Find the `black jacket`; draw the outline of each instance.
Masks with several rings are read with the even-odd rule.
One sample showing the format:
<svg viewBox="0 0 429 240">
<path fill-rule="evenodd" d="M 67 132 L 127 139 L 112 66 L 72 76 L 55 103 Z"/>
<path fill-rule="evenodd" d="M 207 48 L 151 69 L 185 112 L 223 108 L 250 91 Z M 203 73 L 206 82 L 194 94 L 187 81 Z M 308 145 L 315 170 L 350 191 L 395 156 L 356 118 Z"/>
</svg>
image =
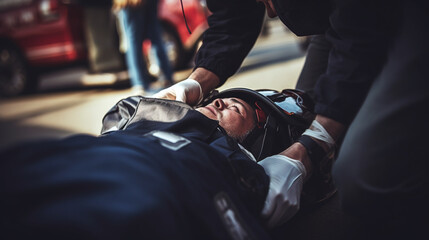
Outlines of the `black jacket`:
<svg viewBox="0 0 429 240">
<path fill-rule="evenodd" d="M 350 123 L 361 105 L 374 79 L 385 62 L 389 45 L 396 26 L 396 22 L 400 15 L 395 1 L 379 0 L 342 0 L 333 5 L 330 0 L 308 0 L 304 1 L 284 0 L 272 0 L 281 20 L 297 35 L 309 35 L 325 33 L 327 38 L 333 45 L 329 60 L 328 70 L 320 79 L 315 90 L 317 103 L 315 108 L 316 112 L 346 124 Z M 196 58 L 196 67 L 205 68 L 215 73 L 220 79 L 222 84 L 237 71 L 245 57 L 253 46 L 260 31 L 264 16 L 264 6 L 251 0 L 207 0 L 207 5 L 213 13 L 208 19 L 210 27 L 204 35 L 203 44 Z"/>
</svg>

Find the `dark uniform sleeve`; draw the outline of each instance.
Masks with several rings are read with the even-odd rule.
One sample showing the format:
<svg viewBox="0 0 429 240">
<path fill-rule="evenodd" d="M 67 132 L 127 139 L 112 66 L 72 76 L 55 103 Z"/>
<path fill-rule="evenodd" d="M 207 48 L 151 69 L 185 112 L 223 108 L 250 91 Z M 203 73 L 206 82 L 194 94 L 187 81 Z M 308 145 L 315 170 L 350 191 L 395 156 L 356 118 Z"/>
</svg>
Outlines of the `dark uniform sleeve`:
<svg viewBox="0 0 429 240">
<path fill-rule="evenodd" d="M 201 67 L 210 70 L 219 77 L 222 84 L 232 75 L 237 71 L 245 57 L 253 46 L 260 32 L 264 17 L 264 8 L 263 4 L 259 4 L 255 1 L 243 0 L 207 0 L 208 7 L 212 13 L 208 18 L 209 29 L 205 33 L 203 37 L 203 44 L 196 56 L 196 68 Z"/>
<path fill-rule="evenodd" d="M 397 25 L 396 19 L 398 15 L 396 1 L 391 1 L 387 3 L 383 0 L 376 1 L 372 0 L 356 1 L 358 0 L 344 0 L 338 2 L 337 8 L 330 17 L 331 27 L 326 34 L 327 40 L 331 42 L 333 46 L 329 56 L 328 68 L 325 74 L 321 76 L 315 88 L 315 91 L 317 103 L 315 109 L 316 113 L 333 119 L 347 125 L 351 122 L 362 104 L 372 83 L 379 73 L 387 58 L 387 51 L 391 43 L 390 40 Z"/>
</svg>

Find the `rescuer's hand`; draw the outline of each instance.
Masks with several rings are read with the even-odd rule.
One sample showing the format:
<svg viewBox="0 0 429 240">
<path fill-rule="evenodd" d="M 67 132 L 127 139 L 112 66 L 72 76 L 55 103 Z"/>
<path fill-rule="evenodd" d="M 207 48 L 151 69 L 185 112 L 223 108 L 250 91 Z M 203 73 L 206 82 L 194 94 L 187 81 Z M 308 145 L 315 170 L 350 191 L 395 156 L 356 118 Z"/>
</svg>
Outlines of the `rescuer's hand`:
<svg viewBox="0 0 429 240">
<path fill-rule="evenodd" d="M 265 158 L 258 163 L 264 168 L 266 173 L 270 178 L 270 183 L 269 190 L 262 213 L 262 217 L 266 220 L 268 227 L 275 227 L 285 222 L 295 215 L 300 206 L 300 198 L 306 172 L 304 165 L 301 162 L 282 155 L 276 155 Z"/>
<path fill-rule="evenodd" d="M 186 103 L 190 105 L 197 105 L 202 101 L 203 97 L 202 89 L 199 83 L 195 80 L 189 78 L 177 83 L 155 94 L 151 97 L 168 99 L 173 100 L 181 101 Z"/>
</svg>

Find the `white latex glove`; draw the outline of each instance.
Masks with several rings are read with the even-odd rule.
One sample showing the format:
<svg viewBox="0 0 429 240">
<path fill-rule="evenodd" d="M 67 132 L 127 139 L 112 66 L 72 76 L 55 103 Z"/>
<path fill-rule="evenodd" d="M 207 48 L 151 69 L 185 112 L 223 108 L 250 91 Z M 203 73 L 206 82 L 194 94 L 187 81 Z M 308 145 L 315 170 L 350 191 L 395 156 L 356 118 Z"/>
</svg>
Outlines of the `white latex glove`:
<svg viewBox="0 0 429 240">
<path fill-rule="evenodd" d="M 155 98 L 163 98 L 173 100 L 181 101 L 192 105 L 196 105 L 202 101 L 203 97 L 202 89 L 200 85 L 196 80 L 192 79 L 186 79 L 171 86 L 151 96 Z"/>
<path fill-rule="evenodd" d="M 275 155 L 266 158 L 259 162 L 259 163 L 264 169 L 266 173 L 270 178 L 270 183 L 269 190 L 261 216 L 267 221 L 267 226 L 271 228 L 284 223 L 297 213 L 300 206 L 300 197 L 306 173 L 304 165 L 299 161 L 287 157 L 283 155 Z"/>
</svg>

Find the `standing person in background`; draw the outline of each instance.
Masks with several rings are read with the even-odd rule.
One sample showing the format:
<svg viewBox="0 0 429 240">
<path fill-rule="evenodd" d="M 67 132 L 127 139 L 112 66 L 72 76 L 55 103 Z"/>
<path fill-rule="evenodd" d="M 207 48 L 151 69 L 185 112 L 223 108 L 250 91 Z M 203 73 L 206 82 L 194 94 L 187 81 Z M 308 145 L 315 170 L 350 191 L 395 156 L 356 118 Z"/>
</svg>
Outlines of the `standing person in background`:
<svg viewBox="0 0 429 240">
<path fill-rule="evenodd" d="M 165 79 L 164 88 L 173 84 L 173 73 L 161 36 L 161 26 L 158 17 L 158 0 L 113 0 L 113 8 L 115 11 L 119 11 L 119 17 L 124 32 L 127 47 L 126 54 L 126 60 L 133 90 L 133 93 L 137 94 L 146 95 L 155 93 L 157 89 L 152 89 L 150 85 L 152 76 L 149 74 L 144 57 L 143 58 L 142 44 L 145 39 L 150 39 L 152 45 L 155 49 L 158 57 L 161 69 Z"/>
</svg>

